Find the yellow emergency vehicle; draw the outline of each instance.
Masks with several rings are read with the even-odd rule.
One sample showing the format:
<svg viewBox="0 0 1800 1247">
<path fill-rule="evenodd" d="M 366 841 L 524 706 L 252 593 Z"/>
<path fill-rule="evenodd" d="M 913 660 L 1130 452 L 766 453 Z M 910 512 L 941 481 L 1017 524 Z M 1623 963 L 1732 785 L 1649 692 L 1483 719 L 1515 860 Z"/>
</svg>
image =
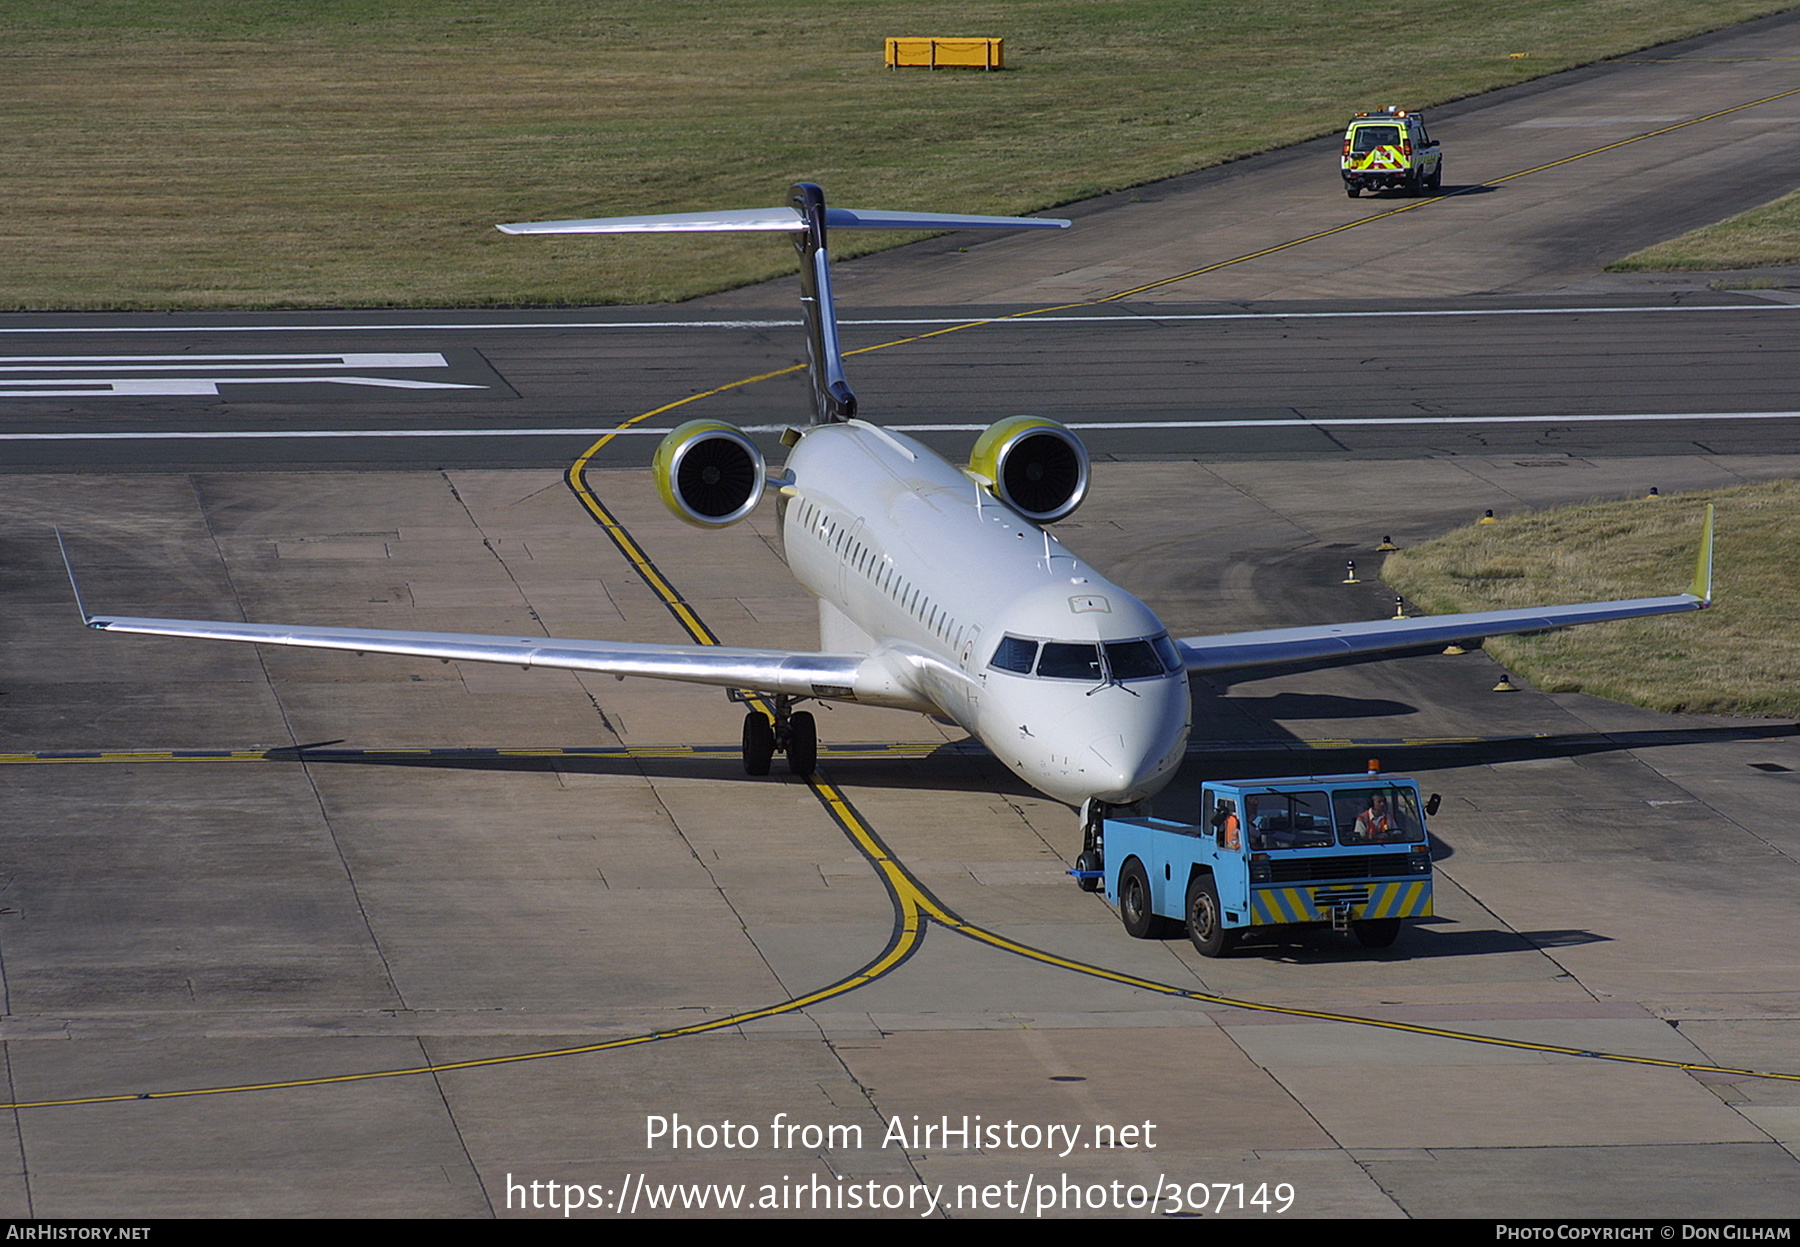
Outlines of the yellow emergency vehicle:
<svg viewBox="0 0 1800 1247">
<path fill-rule="evenodd" d="M 1397 190 L 1414 195 L 1439 192 L 1442 180 L 1442 153 L 1440 144 L 1429 136 L 1422 115 L 1394 107 L 1359 113 L 1349 121 L 1343 140 L 1341 169 L 1347 194 L 1354 199 L 1364 190 Z"/>
</svg>

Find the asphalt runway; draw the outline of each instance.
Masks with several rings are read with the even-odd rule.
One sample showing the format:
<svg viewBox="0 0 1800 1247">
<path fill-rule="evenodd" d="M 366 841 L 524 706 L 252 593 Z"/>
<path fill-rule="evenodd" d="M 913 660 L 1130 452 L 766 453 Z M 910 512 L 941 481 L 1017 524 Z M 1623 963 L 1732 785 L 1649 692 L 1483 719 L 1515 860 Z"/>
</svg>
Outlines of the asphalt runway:
<svg viewBox="0 0 1800 1247">
<path fill-rule="evenodd" d="M 1018 318 L 1019 309 L 986 309 L 978 321 L 943 306 L 896 316 L 850 317 L 844 334 L 864 415 L 960 457 L 991 422 L 1024 410 L 1070 423 L 1098 457 L 1376 457 L 1541 452 L 1581 455 L 1800 452 L 1792 378 L 1800 367 L 1800 304 L 1716 293 L 1705 298 L 1442 300 L 1286 311 L 1186 305 L 1122 306 Z M 77 357 L 66 334 L 37 335 L 15 321 L 1 346 L 0 447 L 9 470 L 293 470 L 303 468 L 563 467 L 606 431 L 626 427 L 598 461 L 607 466 L 645 466 L 662 432 L 691 417 L 723 418 L 751 429 L 774 457 L 780 431 L 804 412 L 798 325 L 777 316 L 748 325 L 640 312 L 596 312 L 550 328 L 524 318 L 442 317 L 432 329 L 385 328 L 377 317 L 336 329 L 307 329 L 315 317 L 257 320 L 255 332 L 220 333 L 218 320 L 124 334 L 89 325 Z M 129 387 L 150 383 L 217 392 L 148 396 Z M 56 364 L 36 363 L 61 344 Z M 297 360 L 316 370 L 298 381 Z"/>
<path fill-rule="evenodd" d="M 0 1180 L 10 1217 L 190 1215 L 559 1216 L 573 1185 L 590 1216 L 764 1212 L 1119 1214 L 1119 1199 L 1226 1216 L 1795 1216 L 1800 1213 L 1800 960 L 1792 806 L 1800 749 L 1790 725 L 1655 715 L 1582 696 L 1490 692 L 1498 671 L 1479 653 L 1198 686 L 1193 757 L 1159 809 L 1185 815 L 1201 776 L 1359 769 L 1372 755 L 1440 792 L 1438 915 L 1380 954 L 1325 938 L 1204 961 L 1183 941 L 1130 941 L 1107 906 L 1067 882 L 1076 821 L 931 720 L 849 707 L 822 711 L 820 777 L 746 780 L 731 755 L 739 712 L 713 691 L 545 672 L 100 635 L 80 630 L 48 523 L 63 525 L 95 609 L 203 617 L 684 641 L 666 603 L 603 537 L 561 474 L 601 430 L 710 414 L 778 430 L 801 410 L 792 374 L 649 415 L 670 402 L 794 364 L 800 346 L 785 306 L 753 314 L 755 291 L 696 308 L 562 313 L 7 318 L 0 326 L 0 569 L 0 773 L 9 845 L 0 885 L 0 1022 L 16 1164 Z M 1320 297 L 1291 267 L 1368 274 L 1396 253 L 1377 231 L 1502 196 L 1463 196 L 1224 270 L 1277 302 L 1188 278 L 1149 298 L 968 329 L 856 356 L 851 372 L 870 414 L 957 449 L 989 420 L 1023 408 L 1077 422 L 1102 460 L 1064 539 L 1156 607 L 1178 635 L 1388 614 L 1379 584 L 1340 585 L 1342 564 L 1500 510 L 1794 476 L 1793 311 L 1782 293 L 1610 284 L 1569 256 L 1533 268 L 1507 238 L 1558 234 L 1638 174 L 1575 160 L 1524 214 L 1502 214 L 1447 286 Z M 695 611 L 730 643 L 811 649 L 816 616 L 779 561 L 770 516 L 701 536 L 666 515 L 643 468 L 653 435 L 612 441 L 586 479 Z M 1596 145 L 1530 119 L 1577 117 L 1635 73 L 1674 98 L 1630 102 L 1637 128 L 1781 91 L 1792 19 L 1692 45 L 1692 64 L 1601 67 L 1444 113 L 1470 165 L 1485 139 Z M 1046 307 L 1043 260 L 995 239 L 985 290 L 937 242 L 843 270 L 892 276 L 900 301 L 850 320 L 931 321 Z M 1120 291 L 1160 259 L 1124 231 L 1081 230 L 1123 268 L 1055 289 Z M 1183 188 L 1272 200 L 1293 160 L 1279 153 Z M 1706 156 L 1645 140 L 1616 150 L 1646 178 Z M 853 349 L 944 326 L 854 323 Z M 1016 1128 L 992 1140 L 942 1134 L 965 1121 Z"/>
</svg>

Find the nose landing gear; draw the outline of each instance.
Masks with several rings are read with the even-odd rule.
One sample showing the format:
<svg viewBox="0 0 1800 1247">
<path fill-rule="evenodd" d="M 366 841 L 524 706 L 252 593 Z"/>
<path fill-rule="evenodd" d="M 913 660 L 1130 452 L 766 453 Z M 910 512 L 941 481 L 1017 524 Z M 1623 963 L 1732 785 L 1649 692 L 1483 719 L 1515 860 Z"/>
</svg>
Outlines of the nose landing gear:
<svg viewBox="0 0 1800 1247">
<path fill-rule="evenodd" d="M 1101 890 L 1104 882 L 1104 823 L 1107 818 L 1144 815 L 1147 811 L 1147 800 L 1128 804 L 1112 804 L 1089 797 L 1082 805 L 1083 849 L 1076 859 L 1072 871 L 1078 886 L 1082 891 L 1095 892 Z"/>
<path fill-rule="evenodd" d="M 1082 804 L 1083 848 L 1075 860 L 1072 872 L 1080 889 L 1089 892 L 1100 891 L 1104 880 L 1104 844 L 1103 823 L 1113 807 L 1094 798 L 1089 798 Z"/>
<path fill-rule="evenodd" d="M 750 775 L 766 775 L 770 772 L 773 755 L 777 752 L 785 753 L 790 772 L 803 778 L 811 775 L 817 764 L 817 732 L 814 717 L 810 712 L 791 710 L 795 697 L 778 695 L 768 699 L 775 711 L 774 723 L 759 709 L 752 708 L 746 714 L 743 727 L 742 754 L 745 772 Z M 733 700 L 744 700 L 741 695 Z"/>
</svg>

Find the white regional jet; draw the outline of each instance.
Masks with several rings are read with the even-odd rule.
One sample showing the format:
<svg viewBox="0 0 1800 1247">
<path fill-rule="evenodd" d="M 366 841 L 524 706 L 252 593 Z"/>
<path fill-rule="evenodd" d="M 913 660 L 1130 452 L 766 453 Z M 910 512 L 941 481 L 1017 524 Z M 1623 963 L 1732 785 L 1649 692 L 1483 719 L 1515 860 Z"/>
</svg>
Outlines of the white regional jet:
<svg viewBox="0 0 1800 1247">
<path fill-rule="evenodd" d="M 1169 782 L 1184 756 L 1190 725 L 1189 674 L 1327 659 L 1702 608 L 1710 604 L 1710 517 L 1691 591 L 1677 596 L 1172 639 L 1152 609 L 1063 547 L 1045 527 L 1075 512 L 1089 485 L 1089 460 L 1077 436 L 1054 421 L 1020 415 L 999 421 L 979 437 L 967 466 L 955 466 L 914 440 L 859 419 L 840 355 L 826 244 L 828 229 L 1065 228 L 1069 221 L 828 208 L 818 186 L 801 183 L 786 206 L 771 209 L 502 225 L 508 234 L 753 230 L 790 232 L 799 253 L 815 410 L 807 427 L 789 432 L 786 466 L 772 475 L 751 439 L 725 423 L 695 420 L 672 431 L 659 446 L 652 468 L 664 500 L 680 518 L 707 529 L 742 521 L 772 488 L 780 538 L 792 573 L 819 602 L 821 649 L 813 652 L 100 616 L 81 613 L 94 629 L 569 669 L 690 682 L 761 693 L 776 717 L 751 709 L 742 728 L 745 770 L 765 775 L 777 750 L 800 776 L 815 769 L 817 740 L 813 715 L 793 708 L 806 699 L 846 701 L 947 716 L 968 731 L 1030 786 L 1082 810 L 1085 836 L 1077 877 L 1101 868 L 1100 824 L 1105 814 L 1142 802 Z"/>
</svg>

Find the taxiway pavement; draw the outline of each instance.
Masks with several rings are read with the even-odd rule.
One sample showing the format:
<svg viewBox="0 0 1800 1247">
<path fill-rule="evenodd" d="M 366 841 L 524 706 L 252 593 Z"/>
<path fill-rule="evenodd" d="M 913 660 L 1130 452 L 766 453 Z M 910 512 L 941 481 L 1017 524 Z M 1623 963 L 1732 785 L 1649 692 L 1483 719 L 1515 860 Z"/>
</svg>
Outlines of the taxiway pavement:
<svg viewBox="0 0 1800 1247">
<path fill-rule="evenodd" d="M 1578 696 L 1497 694 L 1484 656 L 1438 657 L 1201 687 L 1194 757 L 1162 808 L 1178 814 L 1202 774 L 1385 762 L 1441 791 L 1439 915 L 1381 954 L 1323 940 L 1206 962 L 1181 942 L 1131 942 L 1103 903 L 1067 882 L 1076 821 L 925 718 L 847 708 L 821 712 L 826 787 L 738 773 L 735 712 L 715 691 L 489 667 L 206 645 L 81 631 L 47 523 L 63 524 L 96 608 L 191 616 L 681 641 L 670 614 L 584 515 L 557 471 L 568 448 L 517 430 L 561 420 L 596 428 L 797 355 L 790 326 L 753 327 L 694 357 L 691 326 L 651 340 L 577 328 L 475 342 L 464 330 L 342 334 L 309 317 L 299 333 L 200 333 L 149 348 L 129 318 L 9 319 L 17 355 L 233 354 L 442 353 L 381 377 L 490 386 L 485 393 L 293 382 L 285 392 L 0 398 L 5 432 L 274 431 L 507 417 L 515 435 L 421 450 L 367 437 L 317 456 L 279 439 L 72 442 L 53 453 L 6 440 L 0 508 L 0 750 L 7 833 L 0 929 L 3 1047 L 15 1165 L 0 1183 L 8 1215 L 547 1215 L 545 1182 L 643 1215 L 646 1197 L 838 1200 L 940 1185 L 964 1216 L 995 1191 L 1117 1189 L 1289 1183 L 1300 1216 L 1794 1216 L 1800 1209 L 1800 996 L 1793 809 L 1800 743 L 1777 724 L 1664 717 Z M 1108 456 L 1066 540 L 1156 607 L 1178 634 L 1387 614 L 1381 587 L 1338 585 L 1343 559 L 1439 533 L 1479 513 L 1794 475 L 1791 419 L 1509 425 L 1502 415 L 1781 413 L 1794 314 L 1776 301 L 1745 311 L 1535 314 L 1550 306 L 1753 302 L 1769 296 L 1607 286 L 1571 222 L 1597 217 L 1626 250 L 1723 201 L 1644 219 L 1674 184 L 1773 197 L 1719 175 L 1688 142 L 1708 121 L 1559 172 L 1460 197 L 1169 288 L 1143 326 L 992 327 L 856 360 L 858 387 L 896 420 L 978 422 L 1030 406 L 1189 421 L 1189 428 L 1085 431 Z M 1594 70 L 1438 113 L 1454 183 L 1600 144 L 1626 128 L 1781 92 L 1793 20 L 1775 19 L 1658 62 Z M 1192 268 L 1192 234 L 1148 201 L 1107 213 L 1101 252 L 1019 260 L 1004 239 L 958 254 L 937 244 L 844 267 L 851 306 L 1039 305 Z M 782 569 L 766 514 L 723 534 L 696 535 L 664 513 L 640 464 L 653 438 L 622 438 L 621 458 L 589 480 L 708 623 L 733 643 L 811 648 L 814 611 Z M 1291 183 L 1306 154 L 1271 156 L 1190 180 L 1226 223 L 1202 259 L 1311 228 Z M 964 1118 L 1082 1129 L 1074 1149 L 881 1144 L 888 1128 Z M 1174 321 L 1171 311 L 1439 310 L 1494 289 L 1534 315 L 1410 319 L 1405 341 L 1373 319 Z M 755 1125 L 755 1147 L 650 1139 L 677 1115 L 688 1126 Z M 787 423 L 798 408 L 782 382 L 733 393 L 751 422 Z M 1326 426 L 1342 413 L 1475 416 L 1471 424 Z M 1193 422 L 1246 411 L 1317 417 L 1290 428 L 1198 428 Z M 883 841 L 917 893 L 886 888 L 856 829 Z M 1180 1000 L 1106 973 L 1284 1011 Z M 1095 1125 L 1140 1126 L 1133 1146 L 1093 1147 Z M 1326 159 L 1309 195 L 1345 211 Z M 1732 117 L 1791 117 L 1791 97 Z M 923 894 L 955 922 L 910 918 Z M 1414 1029 L 1321 1021 L 1321 1010 Z M 1414 281 L 1416 254 L 1448 284 Z M 1344 303 L 1371 292 L 1430 302 Z"/>
<path fill-rule="evenodd" d="M 678 640 L 670 615 L 573 510 L 553 473 L 459 472 L 12 478 L 6 496 L 6 749 L 277 750 L 270 760 L 11 760 L 3 954 L 8 1091 L 15 1103 L 122 1095 L 119 1102 L 19 1108 L 9 1120 L 23 1168 L 0 1193 L 13 1215 L 518 1214 L 529 1181 L 621 1192 L 794 1184 L 948 1185 L 1289 1182 L 1300 1215 L 1793 1215 L 1800 1200 L 1800 1087 L 1794 1082 L 1577 1058 L 1317 1020 L 1315 1010 L 1661 1061 L 1797 1073 L 1793 820 L 1800 740 L 1766 724 L 1674 719 L 1581 697 L 1490 693 L 1494 667 L 1479 653 L 1201 687 L 1196 755 L 1162 808 L 1179 815 L 1203 774 L 1355 767 L 1369 754 L 1443 792 L 1438 915 L 1383 954 L 1324 939 L 1204 962 L 1183 941 L 1138 943 L 1062 873 L 1078 845 L 1075 819 L 919 717 L 842 708 L 822 713 L 826 779 L 923 887 L 960 919 L 1050 957 L 1021 957 L 932 923 L 908 961 L 845 988 L 896 939 L 895 902 L 818 792 L 794 778 L 745 779 L 731 755 L 669 748 L 731 744 L 738 714 L 713 692 L 549 672 L 194 644 L 81 632 L 39 515 L 55 511 L 73 534 L 91 600 L 174 614 Z M 1344 555 L 1443 530 L 1477 507 L 1635 492 L 1645 463 L 1494 460 L 1104 464 L 1070 542 L 1159 607 L 1177 632 L 1383 614 L 1381 588 L 1336 584 Z M 811 646 L 810 605 L 783 575 L 765 518 L 697 540 L 664 515 L 643 473 L 595 473 L 592 483 L 710 624 L 737 643 Z M 1154 1123 L 1156 1150 L 878 1146 L 888 1123 L 914 1116 L 1076 1126 Z M 364 1074 L 566 1050 L 727 1020 L 824 991 L 809 1007 L 637 1046 L 371 1080 Z M 734 1149 L 650 1142 L 651 1118 L 759 1126 L 762 1146 Z M 1695 487 L 1794 472 L 1795 460 L 1691 458 L 1654 463 Z M 1297 1012 L 1275 1015 L 1194 1003 L 1094 977 L 1085 966 Z M 862 1145 L 768 1146 L 776 1116 L 791 1124 L 862 1128 Z M 857 744 L 917 744 L 919 756 L 856 756 Z M 314 761 L 279 750 L 339 740 Z M 1508 737 L 1512 746 L 1403 742 Z M 249 1083 L 267 1089 L 159 1098 Z"/>
</svg>

